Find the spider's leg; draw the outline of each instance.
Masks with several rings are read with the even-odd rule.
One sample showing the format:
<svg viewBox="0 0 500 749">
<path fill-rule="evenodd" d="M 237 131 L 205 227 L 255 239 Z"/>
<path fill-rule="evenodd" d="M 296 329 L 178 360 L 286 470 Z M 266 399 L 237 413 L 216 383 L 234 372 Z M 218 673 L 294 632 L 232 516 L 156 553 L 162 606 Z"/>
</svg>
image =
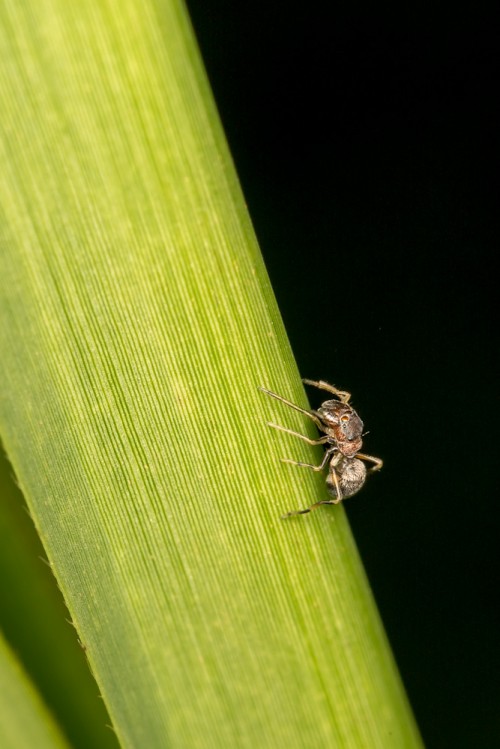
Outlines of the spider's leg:
<svg viewBox="0 0 500 749">
<path fill-rule="evenodd" d="M 374 464 L 368 471 L 373 472 L 380 470 L 383 465 L 383 460 L 379 458 L 365 454 L 361 453 L 357 453 L 354 457 L 362 460 L 370 462 Z"/>
<path fill-rule="evenodd" d="M 343 391 L 328 383 L 322 380 L 318 381 L 311 380 L 307 379 L 302 379 L 303 383 L 329 392 L 335 395 L 339 398 L 341 402 L 348 404 L 352 394 L 347 391 Z"/>
<path fill-rule="evenodd" d="M 291 435 L 295 436 L 312 445 L 316 445 L 325 444 L 330 439 L 327 435 L 316 439 L 311 439 L 305 435 L 301 434 L 283 426 L 268 422 L 268 426 Z"/>
<path fill-rule="evenodd" d="M 320 418 L 316 412 L 311 410 L 304 409 L 298 406 L 292 402 L 273 392 L 261 386 L 258 389 L 262 392 L 270 396 L 299 412 L 307 416 L 312 419 L 321 431 L 324 431 L 324 427 Z"/>
<path fill-rule="evenodd" d="M 331 465 L 329 474 L 332 479 L 332 483 L 334 484 L 336 495 L 336 499 L 332 500 L 332 504 L 339 504 L 342 500 L 343 497 L 339 482 L 337 473 L 334 466 Z"/>
<path fill-rule="evenodd" d="M 287 512 L 287 513 L 281 516 L 281 519 L 285 519 L 293 516 L 302 514 L 306 514 L 314 510 L 320 506 L 323 505 L 335 504 L 334 500 L 321 500 L 306 508 L 299 510 Z"/>
<path fill-rule="evenodd" d="M 301 467 L 307 467 L 311 469 L 316 472 L 319 472 L 323 470 L 331 458 L 332 454 L 338 449 L 335 447 L 330 447 L 325 451 L 324 456 L 320 464 L 317 466 L 289 459 L 281 459 L 281 463 L 282 462 L 294 465 Z"/>
</svg>

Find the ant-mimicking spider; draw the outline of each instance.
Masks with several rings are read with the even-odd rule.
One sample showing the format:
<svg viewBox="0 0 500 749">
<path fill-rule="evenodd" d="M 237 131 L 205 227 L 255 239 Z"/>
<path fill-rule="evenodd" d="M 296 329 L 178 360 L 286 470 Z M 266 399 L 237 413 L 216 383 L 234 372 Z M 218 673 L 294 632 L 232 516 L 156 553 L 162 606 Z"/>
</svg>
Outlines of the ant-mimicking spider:
<svg viewBox="0 0 500 749">
<path fill-rule="evenodd" d="M 380 470 L 383 464 L 381 459 L 359 452 L 362 446 L 363 422 L 349 403 L 351 395 L 322 380 L 318 381 L 303 379 L 304 383 L 329 392 L 336 396 L 336 400 L 325 400 L 317 410 L 306 410 L 277 394 L 261 386 L 259 390 L 312 419 L 324 436 L 313 439 L 285 427 L 272 423 L 267 424 L 273 428 L 299 438 L 312 445 L 326 445 L 324 458 L 318 466 L 282 458 L 282 462 L 309 468 L 315 471 L 322 471 L 328 464 L 327 488 L 333 499 L 321 500 L 306 508 L 286 513 L 282 518 L 307 513 L 324 504 L 338 504 L 344 499 L 357 493 L 365 483 L 367 474 Z M 374 464 L 371 468 L 367 469 L 364 461 Z"/>
</svg>

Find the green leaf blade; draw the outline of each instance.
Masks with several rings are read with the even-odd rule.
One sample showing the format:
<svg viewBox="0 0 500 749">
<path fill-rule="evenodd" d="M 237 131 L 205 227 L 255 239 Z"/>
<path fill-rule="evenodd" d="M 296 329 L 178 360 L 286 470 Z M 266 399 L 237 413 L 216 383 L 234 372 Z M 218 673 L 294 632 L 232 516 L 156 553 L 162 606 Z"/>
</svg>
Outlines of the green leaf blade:
<svg viewBox="0 0 500 749">
<path fill-rule="evenodd" d="M 265 421 L 282 417 L 291 428 L 305 429 L 299 414 L 282 413 L 256 389 L 263 384 L 305 404 L 304 395 L 232 167 L 183 8 L 175 2 L 125 2 L 119 17 L 103 2 L 45 4 L 6 5 L 0 16 L 8 19 L 2 42 L 9 63 L 0 78 L 10 104 L 2 141 L 2 307 L 0 350 L 5 387 L 0 406 L 0 424 L 5 443 L 123 747 L 414 747 L 420 743 L 341 507 L 283 523 L 280 513 L 314 501 L 325 491 L 322 479 L 277 462 L 285 448 L 311 462 L 319 456 L 310 448 L 269 432 Z"/>
<path fill-rule="evenodd" d="M 49 712 L 0 633 L 0 744 L 3 749 L 29 749 L 36 747 L 42 749 L 68 749 L 69 746 Z"/>
</svg>

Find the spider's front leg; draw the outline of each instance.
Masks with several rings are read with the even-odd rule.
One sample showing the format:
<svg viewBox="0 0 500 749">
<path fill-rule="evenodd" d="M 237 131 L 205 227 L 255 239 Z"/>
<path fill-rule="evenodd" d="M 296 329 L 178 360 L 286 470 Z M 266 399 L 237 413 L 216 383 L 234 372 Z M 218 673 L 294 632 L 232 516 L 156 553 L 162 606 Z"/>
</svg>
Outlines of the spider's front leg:
<svg viewBox="0 0 500 749">
<path fill-rule="evenodd" d="M 312 439 L 307 436 L 277 424 L 268 421 L 268 426 L 275 429 L 299 438 L 311 445 L 318 445 L 325 444 L 330 438 L 326 435 L 322 437 L 316 439 Z"/>
<path fill-rule="evenodd" d="M 328 383 L 322 380 L 318 381 L 311 380 L 307 379 L 302 380 L 303 383 L 331 393 L 339 398 L 340 401 L 346 404 L 350 401 L 351 397 L 351 393 L 347 391 L 343 391 Z"/>
<path fill-rule="evenodd" d="M 316 411 L 310 410 L 305 409 L 297 405 L 274 392 L 267 389 L 259 385 L 258 389 L 262 392 L 279 401 L 283 403 L 293 409 L 305 415 L 313 421 L 321 431 L 324 431 L 324 427 L 321 419 Z"/>
</svg>

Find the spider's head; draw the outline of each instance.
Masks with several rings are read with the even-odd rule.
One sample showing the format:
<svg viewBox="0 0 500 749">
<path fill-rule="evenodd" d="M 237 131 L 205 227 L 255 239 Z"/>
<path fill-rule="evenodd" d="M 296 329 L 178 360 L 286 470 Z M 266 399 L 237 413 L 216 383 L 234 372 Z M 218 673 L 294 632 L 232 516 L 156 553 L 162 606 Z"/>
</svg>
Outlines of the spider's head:
<svg viewBox="0 0 500 749">
<path fill-rule="evenodd" d="M 335 441 L 340 453 L 347 457 L 352 457 L 362 448 L 362 436 L 364 425 L 362 421 L 355 410 L 347 404 L 341 402 L 337 400 L 330 400 L 323 403 L 317 412 L 327 432 Z"/>
</svg>

